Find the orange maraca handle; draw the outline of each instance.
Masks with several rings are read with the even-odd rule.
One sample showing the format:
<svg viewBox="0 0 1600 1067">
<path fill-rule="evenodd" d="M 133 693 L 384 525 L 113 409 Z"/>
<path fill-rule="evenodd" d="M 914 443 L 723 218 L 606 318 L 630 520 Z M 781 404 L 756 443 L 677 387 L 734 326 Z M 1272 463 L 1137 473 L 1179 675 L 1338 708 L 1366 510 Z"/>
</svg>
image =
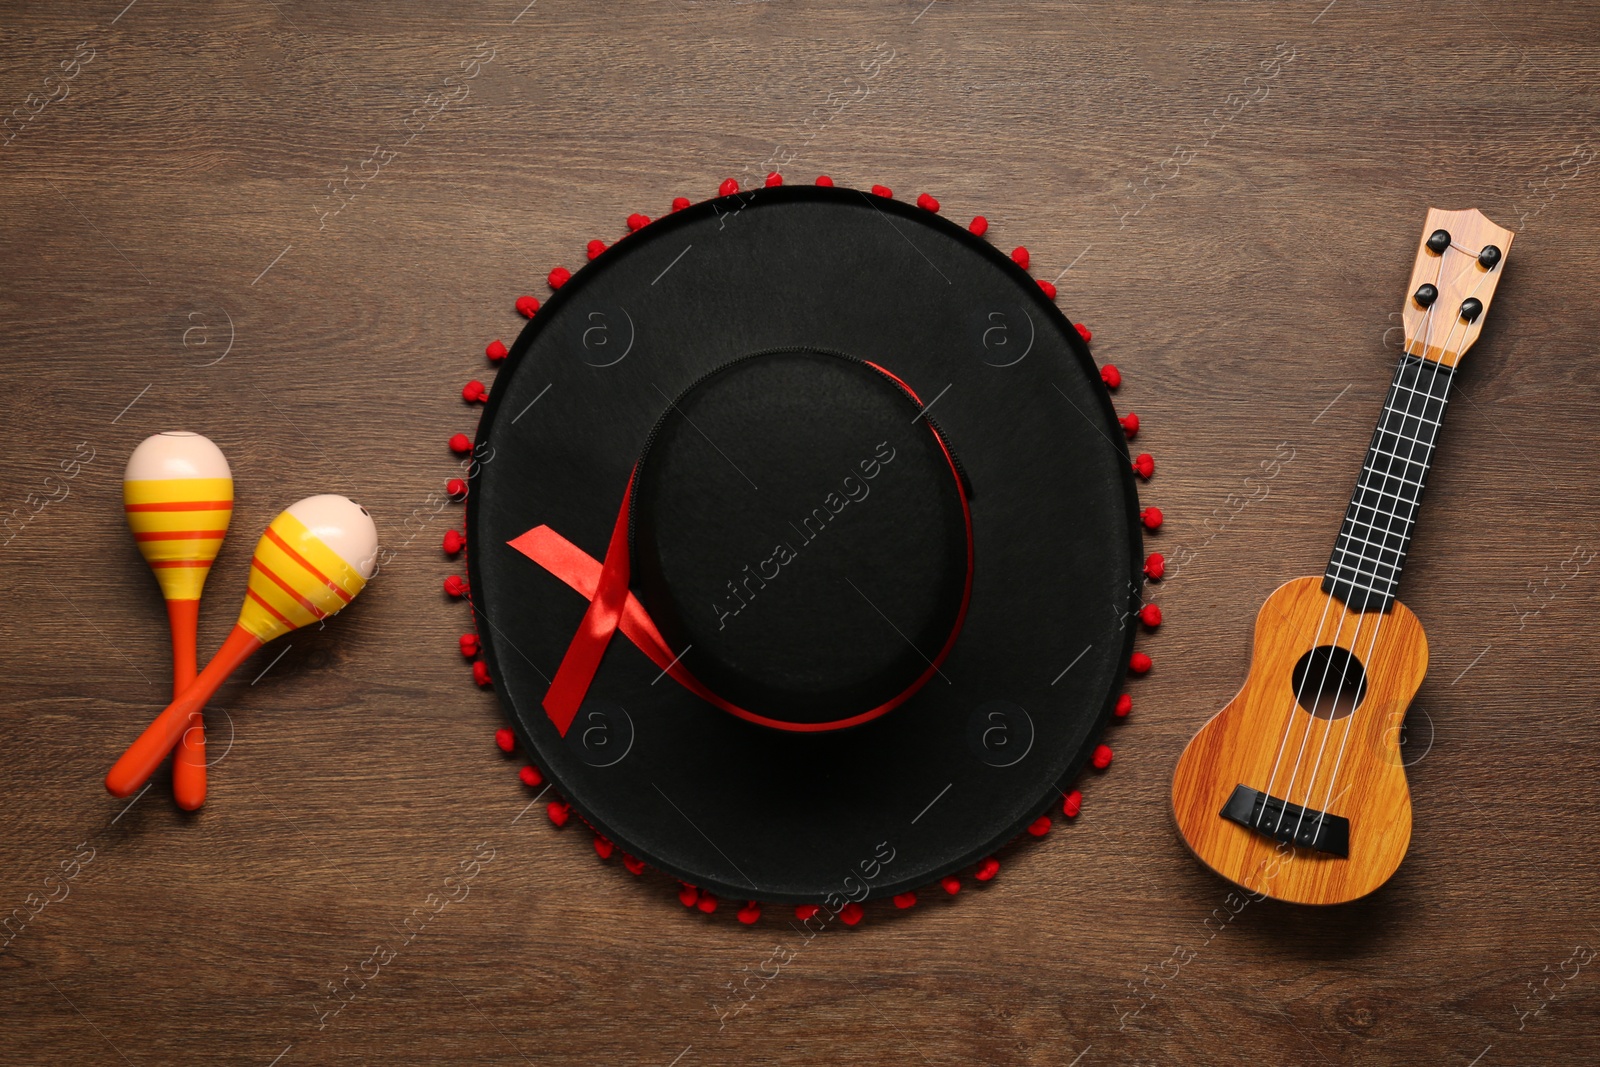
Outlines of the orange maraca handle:
<svg viewBox="0 0 1600 1067">
<path fill-rule="evenodd" d="M 207 777 L 204 723 L 202 713 L 197 711 L 191 713 L 174 755 L 173 770 L 173 792 L 179 807 L 185 810 L 197 810 L 204 802 L 207 786 Z M 177 700 L 197 676 L 197 656 L 196 652 L 199 599 L 174 599 L 167 602 L 172 644 L 174 681 L 173 698 Z"/>
<path fill-rule="evenodd" d="M 233 671 L 261 646 L 260 640 L 237 624 L 221 648 L 192 684 L 156 718 L 116 762 L 106 776 L 105 783 L 109 792 L 118 797 L 129 797 L 144 784 L 182 737 L 189 724 L 190 716 L 200 713 L 205 704 Z"/>
</svg>

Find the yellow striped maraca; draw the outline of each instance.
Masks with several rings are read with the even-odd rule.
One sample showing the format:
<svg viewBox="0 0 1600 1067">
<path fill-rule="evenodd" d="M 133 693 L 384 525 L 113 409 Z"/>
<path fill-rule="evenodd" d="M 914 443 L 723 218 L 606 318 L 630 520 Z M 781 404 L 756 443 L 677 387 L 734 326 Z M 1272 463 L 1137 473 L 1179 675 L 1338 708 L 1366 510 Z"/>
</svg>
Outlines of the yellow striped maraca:
<svg viewBox="0 0 1600 1067">
<path fill-rule="evenodd" d="M 228 676 L 266 641 L 340 611 L 360 591 L 375 570 L 378 544 L 375 526 L 367 511 L 340 495 L 317 495 L 297 502 L 274 519 L 258 542 L 252 562 L 247 594 L 239 619 L 223 646 L 189 687 L 154 720 L 113 766 L 104 781 L 111 794 L 125 798 L 139 789 L 181 738 L 190 713 L 200 710 Z"/>
<path fill-rule="evenodd" d="M 198 612 L 203 586 L 230 522 L 233 500 L 233 483 L 228 463 L 216 445 L 204 436 L 186 432 L 164 432 L 145 439 L 132 453 L 124 473 L 125 515 L 140 551 L 153 570 L 167 605 L 172 643 L 175 700 L 197 676 L 196 647 Z M 193 711 L 176 753 L 173 769 L 173 790 L 179 806 L 192 811 L 203 802 L 206 786 L 205 743 L 201 710 Z"/>
</svg>

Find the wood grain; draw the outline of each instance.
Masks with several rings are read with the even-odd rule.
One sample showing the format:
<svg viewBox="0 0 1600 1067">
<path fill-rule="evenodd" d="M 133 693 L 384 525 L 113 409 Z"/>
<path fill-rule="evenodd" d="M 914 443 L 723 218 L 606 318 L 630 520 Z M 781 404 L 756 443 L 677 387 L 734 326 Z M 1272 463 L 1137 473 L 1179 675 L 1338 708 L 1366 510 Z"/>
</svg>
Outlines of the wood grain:
<svg viewBox="0 0 1600 1067">
<path fill-rule="evenodd" d="M 0 517 L 12 516 L 0 557 L 1 914 L 33 913 L 0 954 L 0 1064 L 674 1063 L 1185 1064 L 1544 1064 L 1600 1061 L 1600 971 L 1566 961 L 1599 938 L 1600 666 L 1594 646 L 1600 405 L 1600 199 L 1595 196 L 1599 6 L 1289 2 L 773 3 L 314 5 L 298 0 L 7 5 L 0 27 L 0 113 L 25 108 L 0 142 Z M 1024 245 L 1100 358 L 1123 369 L 1118 409 L 1139 412 L 1170 577 L 1150 593 L 1165 612 L 1107 774 L 1085 778 L 1083 815 L 1005 851 L 997 879 L 802 941 L 778 913 L 751 927 L 681 908 L 672 883 L 600 861 L 577 825 L 555 830 L 491 740 L 501 714 L 456 650 L 468 620 L 440 585 L 458 567 L 437 549 L 455 514 L 430 498 L 455 468 L 445 440 L 474 426 L 460 386 L 493 375 L 482 348 L 519 328 L 512 301 L 626 220 L 761 174 L 787 153 L 786 176 L 933 193 L 955 220 L 986 214 L 997 247 Z M 1460 373 L 1400 594 L 1427 624 L 1432 662 L 1406 730 L 1413 845 L 1395 877 L 1361 902 L 1325 910 L 1236 901 L 1184 848 L 1169 816 L 1171 772 L 1185 744 L 1245 677 L 1254 612 L 1276 586 L 1324 564 L 1403 339 L 1398 299 L 1428 205 L 1474 205 L 1519 236 L 1481 337 Z M 210 705 L 210 797 L 197 816 L 175 810 L 165 775 L 132 808 L 103 795 L 104 770 L 165 701 L 168 655 L 162 601 L 119 512 L 122 464 L 139 439 L 173 426 L 207 434 L 228 454 L 238 486 L 233 528 L 207 584 L 200 652 L 218 647 L 242 597 L 253 538 L 287 502 L 326 490 L 370 508 L 393 556 L 350 611 L 256 656 Z M 414 115 L 483 41 L 496 52 L 460 98 L 424 125 Z M 433 911 L 464 862 L 480 866 L 466 897 Z M 322 222 L 365 172 L 377 146 L 400 153 Z M 89 450 L 66 496 L 32 510 Z M 97 51 L 55 96 L 81 41 Z M 772 976 L 775 944 L 798 954 Z"/>
<path fill-rule="evenodd" d="M 1188 847 L 1212 870 L 1254 893 L 1301 904 L 1340 904 L 1365 896 L 1386 882 L 1404 858 L 1411 835 L 1412 814 L 1400 743 L 1407 710 L 1427 670 L 1427 644 L 1420 622 L 1398 601 L 1389 612 L 1355 613 L 1321 590 L 1322 578 L 1305 577 L 1284 584 L 1269 597 L 1258 615 L 1249 675 L 1239 694 L 1203 726 L 1181 755 L 1173 779 L 1173 814 Z M 1350 855 L 1342 857 L 1279 842 L 1219 816 L 1236 786 L 1241 784 L 1312 812 L 1349 820 Z M 1347 714 L 1311 714 L 1326 678 L 1313 673 L 1310 685 L 1295 684 L 1296 663 L 1316 648 L 1340 647 L 1355 657 L 1361 671 L 1360 700 Z M 1339 665 L 1333 691 L 1356 668 Z"/>
</svg>

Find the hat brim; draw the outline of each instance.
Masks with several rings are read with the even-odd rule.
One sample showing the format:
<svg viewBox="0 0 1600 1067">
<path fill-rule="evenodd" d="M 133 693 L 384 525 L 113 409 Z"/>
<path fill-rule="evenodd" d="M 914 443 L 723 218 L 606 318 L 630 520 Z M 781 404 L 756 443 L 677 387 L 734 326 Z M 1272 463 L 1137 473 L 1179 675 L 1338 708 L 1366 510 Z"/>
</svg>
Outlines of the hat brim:
<svg viewBox="0 0 1600 1067">
<path fill-rule="evenodd" d="M 495 687 L 532 759 L 579 815 L 620 848 L 684 881 L 728 898 L 797 902 L 884 896 L 924 885 L 983 858 L 1030 823 L 1079 774 L 1113 709 L 1132 647 L 1142 577 L 1137 495 L 1122 431 L 1086 346 L 1034 280 L 985 241 L 923 209 L 846 188 L 778 187 L 709 201 L 672 214 L 623 239 L 573 276 L 523 330 L 501 370 L 478 430 L 477 463 L 468 499 L 468 565 L 477 624 Z M 750 352 L 800 345 L 847 352 L 881 364 L 932 405 L 969 478 L 975 562 L 968 616 L 937 678 L 882 718 L 833 734 L 791 734 L 740 721 L 678 685 L 621 634 L 612 639 L 578 719 L 563 737 L 540 705 L 589 604 L 566 583 L 509 544 L 540 525 L 601 560 L 639 451 L 670 397 L 711 369 Z"/>
</svg>

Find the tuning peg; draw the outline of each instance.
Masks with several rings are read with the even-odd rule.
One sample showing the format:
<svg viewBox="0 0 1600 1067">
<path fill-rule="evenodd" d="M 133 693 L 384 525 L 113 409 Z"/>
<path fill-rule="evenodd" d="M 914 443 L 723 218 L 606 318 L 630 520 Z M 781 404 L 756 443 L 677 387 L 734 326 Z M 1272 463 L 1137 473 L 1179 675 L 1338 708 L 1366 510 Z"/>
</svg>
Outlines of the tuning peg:
<svg viewBox="0 0 1600 1067">
<path fill-rule="evenodd" d="M 1419 287 L 1414 296 L 1415 301 L 1420 307 L 1427 308 L 1437 299 L 1438 291 L 1434 285 L 1425 283 Z"/>
<path fill-rule="evenodd" d="M 1496 246 L 1491 244 L 1485 246 L 1478 255 L 1478 262 L 1484 269 L 1492 271 L 1498 264 L 1502 257 L 1502 251 Z"/>
<path fill-rule="evenodd" d="M 1435 254 L 1442 254 L 1451 244 L 1452 238 L 1450 233 L 1444 229 L 1437 229 L 1426 239 L 1426 247 Z"/>
<path fill-rule="evenodd" d="M 1475 298 L 1469 298 L 1462 303 L 1460 310 L 1460 316 L 1467 323 L 1473 322 L 1482 313 L 1483 305 L 1481 301 Z"/>
</svg>

